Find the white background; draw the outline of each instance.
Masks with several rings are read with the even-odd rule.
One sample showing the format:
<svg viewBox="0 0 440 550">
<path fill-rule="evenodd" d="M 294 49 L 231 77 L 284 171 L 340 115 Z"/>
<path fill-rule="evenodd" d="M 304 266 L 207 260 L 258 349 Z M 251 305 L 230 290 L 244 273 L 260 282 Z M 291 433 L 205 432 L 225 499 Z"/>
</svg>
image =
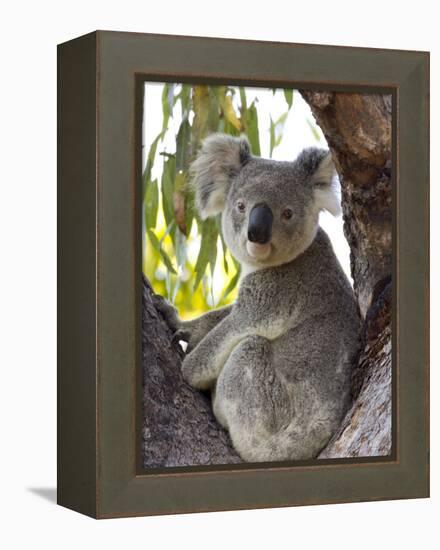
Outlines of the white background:
<svg viewBox="0 0 440 550">
<path fill-rule="evenodd" d="M 372 549 L 413 547 L 434 549 L 439 543 L 439 466 L 438 453 L 439 383 L 438 366 L 439 295 L 438 291 L 439 259 L 435 246 L 439 232 L 438 215 L 432 219 L 432 424 L 432 498 L 427 500 L 353 504 L 148 518 L 94 521 L 53 504 L 56 473 L 56 168 L 56 44 L 98 28 L 102 29 L 214 36 L 342 45 L 432 50 L 432 151 L 439 152 L 438 65 L 438 26 L 434 2 L 335 1 L 291 2 L 228 1 L 176 1 L 156 2 L 125 0 L 59 2 L 37 1 L 3 3 L 1 19 L 0 155 L 1 321 L 1 386 L 0 545 L 4 548 L 114 548 L 281 548 Z M 438 169 L 433 154 L 431 201 L 439 206 Z"/>
</svg>

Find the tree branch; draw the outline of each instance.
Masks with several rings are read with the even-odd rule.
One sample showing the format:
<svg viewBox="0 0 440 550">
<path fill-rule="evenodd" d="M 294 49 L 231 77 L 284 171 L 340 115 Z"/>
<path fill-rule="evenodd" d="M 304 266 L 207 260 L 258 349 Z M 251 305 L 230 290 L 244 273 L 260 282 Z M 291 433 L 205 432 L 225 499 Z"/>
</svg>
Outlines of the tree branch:
<svg viewBox="0 0 440 550">
<path fill-rule="evenodd" d="M 391 96 L 383 95 L 301 91 L 302 95 L 310 107 L 318 124 L 322 129 L 333 155 L 341 184 L 344 230 L 351 252 L 351 266 L 354 288 L 361 314 L 364 318 L 363 343 L 358 362 L 354 369 L 352 389 L 353 402 L 338 431 L 319 456 L 326 458 L 388 455 L 391 451 L 391 280 Z"/>
<path fill-rule="evenodd" d="M 171 331 L 155 308 L 151 298 L 152 290 L 148 280 L 143 278 L 142 345 L 143 389 L 143 406 L 144 416 L 142 433 L 143 441 L 143 463 L 145 468 L 197 465 L 226 464 L 243 462 L 232 447 L 227 433 L 217 422 L 212 412 L 209 396 L 194 390 L 184 382 L 181 373 L 181 361 L 183 353 L 179 345 L 171 347 Z"/>
</svg>

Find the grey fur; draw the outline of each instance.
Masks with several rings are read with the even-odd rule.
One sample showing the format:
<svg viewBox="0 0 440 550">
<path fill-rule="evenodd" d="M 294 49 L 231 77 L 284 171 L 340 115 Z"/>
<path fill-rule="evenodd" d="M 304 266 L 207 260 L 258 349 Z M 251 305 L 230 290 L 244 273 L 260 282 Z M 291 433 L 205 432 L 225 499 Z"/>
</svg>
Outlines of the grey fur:
<svg viewBox="0 0 440 550">
<path fill-rule="evenodd" d="M 279 162 L 251 156 L 245 139 L 216 134 L 207 138 L 193 167 L 197 203 L 203 216 L 209 216 L 221 211 L 223 235 L 231 252 L 241 263 L 244 275 L 241 279 L 237 301 L 230 307 L 208 313 L 190 322 L 180 321 L 173 308 L 158 297 L 157 302 L 178 337 L 190 343 L 183 364 L 183 374 L 186 381 L 195 388 L 212 391 L 213 409 L 217 419 L 229 432 L 234 446 L 244 460 L 253 462 L 311 458 L 316 456 L 336 430 L 349 404 L 351 368 L 358 349 L 360 322 L 352 289 L 340 266 L 327 236 L 318 224 L 319 211 L 324 208 L 337 213 L 337 203 L 332 186 L 334 169 L 329 152 L 314 148 L 304 150 L 294 162 Z M 258 247 L 247 241 L 247 223 L 251 207 L 262 202 L 270 207 L 274 216 L 271 244 Z M 291 218 L 287 219 L 286 209 L 290 209 Z"/>
<path fill-rule="evenodd" d="M 191 167 L 191 171 L 196 189 L 196 201 L 198 209 L 203 219 L 216 214 L 223 210 L 226 196 L 225 191 L 228 187 L 231 180 L 246 164 L 251 157 L 249 145 L 246 139 L 237 140 L 221 134 L 214 134 L 205 139 L 197 157 Z"/>
</svg>

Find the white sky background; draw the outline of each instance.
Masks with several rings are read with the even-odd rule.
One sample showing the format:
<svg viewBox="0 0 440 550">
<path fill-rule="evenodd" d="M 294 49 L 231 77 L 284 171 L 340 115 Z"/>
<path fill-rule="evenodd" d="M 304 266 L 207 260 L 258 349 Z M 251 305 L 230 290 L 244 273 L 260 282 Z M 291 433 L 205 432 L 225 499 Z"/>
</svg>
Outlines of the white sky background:
<svg viewBox="0 0 440 550">
<path fill-rule="evenodd" d="M 315 146 L 327 148 L 327 144 L 320 128 L 316 125 L 309 107 L 299 93 L 295 91 L 292 106 L 284 126 L 283 137 L 279 146 L 275 147 L 271 158 L 278 160 L 294 160 L 303 148 L 310 146 Z M 258 99 L 257 107 L 258 115 L 261 156 L 269 158 L 269 136 L 270 115 L 274 121 L 288 109 L 282 89 L 277 90 L 274 95 L 272 89 L 258 88 L 246 88 L 246 94 L 248 105 L 256 98 Z M 153 141 L 161 130 L 163 117 L 161 97 L 163 84 L 159 83 L 146 83 L 144 98 L 143 142 L 143 166 L 145 167 L 146 157 Z M 329 236 L 336 254 L 348 278 L 352 281 L 350 272 L 349 247 L 343 233 L 342 215 L 336 218 L 326 212 L 322 212 L 320 218 L 320 224 Z M 181 121 L 180 108 L 175 108 L 163 143 L 159 144 L 157 152 L 165 151 L 171 153 L 175 153 L 175 140 Z M 160 178 L 162 170 L 162 157 L 158 155 L 155 161 L 151 178 Z M 313 125 L 319 136 L 318 141 L 308 123 Z M 239 98 L 237 93 L 233 105 L 238 106 Z"/>
</svg>

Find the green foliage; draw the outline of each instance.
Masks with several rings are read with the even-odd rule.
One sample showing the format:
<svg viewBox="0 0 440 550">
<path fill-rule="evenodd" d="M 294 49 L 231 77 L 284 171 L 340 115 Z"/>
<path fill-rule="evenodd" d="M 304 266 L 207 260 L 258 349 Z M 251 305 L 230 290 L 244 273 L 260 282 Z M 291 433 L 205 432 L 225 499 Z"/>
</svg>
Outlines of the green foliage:
<svg viewBox="0 0 440 550">
<path fill-rule="evenodd" d="M 234 136 L 247 135 L 253 154 L 261 156 L 258 102 L 256 98 L 249 104 L 244 87 L 173 84 L 163 84 L 161 99 L 162 111 L 162 124 L 160 132 L 153 141 L 148 152 L 143 177 L 143 200 L 145 243 L 143 269 L 156 291 L 166 296 L 174 302 L 184 318 L 230 302 L 234 299 L 240 274 L 240 266 L 230 254 L 221 235 L 220 218 L 201 221 L 194 207 L 194 194 L 190 184 L 189 168 L 204 138 L 213 132 L 223 132 Z M 274 121 L 270 120 L 270 156 L 282 140 L 284 125 L 293 102 L 293 90 L 283 90 L 287 110 Z M 175 147 L 172 152 L 165 151 L 164 144 L 174 130 L 171 121 L 178 121 L 178 130 L 172 136 Z"/>
<path fill-rule="evenodd" d="M 272 157 L 273 151 L 275 147 L 279 145 L 282 139 L 283 133 L 284 125 L 287 119 L 288 111 L 280 116 L 275 122 L 270 116 L 270 157 Z"/>
<path fill-rule="evenodd" d="M 292 106 L 293 100 L 293 90 L 291 89 L 284 89 L 283 91 L 289 110 Z"/>
</svg>

